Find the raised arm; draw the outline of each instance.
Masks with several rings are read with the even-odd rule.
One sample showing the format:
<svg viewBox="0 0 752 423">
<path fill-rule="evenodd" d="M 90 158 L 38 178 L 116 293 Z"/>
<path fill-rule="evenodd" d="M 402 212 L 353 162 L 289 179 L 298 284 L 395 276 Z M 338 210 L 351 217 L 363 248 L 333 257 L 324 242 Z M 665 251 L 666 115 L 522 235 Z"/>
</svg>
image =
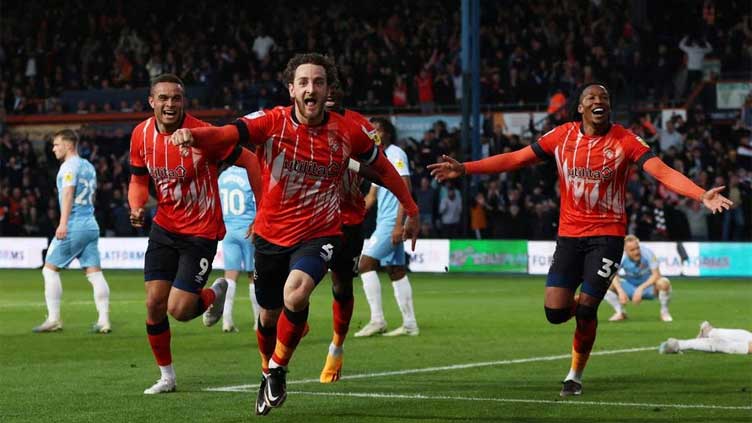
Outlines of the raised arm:
<svg viewBox="0 0 752 423">
<path fill-rule="evenodd" d="M 679 194 L 701 202 L 706 207 L 714 213 L 729 209 L 733 203 L 727 198 L 719 193 L 726 187 L 716 187 L 707 191 L 693 183 L 693 182 L 681 173 L 673 169 L 667 165 L 657 157 L 653 157 L 644 162 L 643 168 L 646 172 L 668 187 L 672 191 Z"/>
</svg>

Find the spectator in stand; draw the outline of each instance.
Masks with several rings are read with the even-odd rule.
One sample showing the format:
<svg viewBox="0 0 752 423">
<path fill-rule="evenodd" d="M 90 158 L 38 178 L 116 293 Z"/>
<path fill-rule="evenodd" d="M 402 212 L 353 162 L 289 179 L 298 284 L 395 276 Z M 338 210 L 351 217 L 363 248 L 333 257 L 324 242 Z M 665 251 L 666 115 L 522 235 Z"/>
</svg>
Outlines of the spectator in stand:
<svg viewBox="0 0 752 423">
<path fill-rule="evenodd" d="M 476 239 L 488 238 L 487 231 L 486 232 L 488 226 L 486 212 L 486 204 L 484 194 L 479 192 L 476 195 L 470 210 L 470 227 L 473 234 Z"/>
<path fill-rule="evenodd" d="M 666 128 L 659 130 L 658 134 L 659 138 L 660 152 L 666 152 L 671 147 L 675 147 L 678 149 L 683 149 L 685 135 L 682 134 L 676 131 L 675 125 L 675 121 L 673 118 L 666 121 Z"/>
<path fill-rule="evenodd" d="M 727 197 L 735 204 L 723 215 L 722 232 L 722 241 L 740 240 L 745 232 L 744 210 L 743 207 L 744 201 L 739 177 L 732 173 L 729 177 L 729 183 L 727 189 Z"/>
<path fill-rule="evenodd" d="M 461 225 L 462 203 L 461 195 L 458 191 L 452 184 L 448 184 L 446 188 L 446 195 L 441 199 L 438 212 L 440 217 L 442 237 L 451 238 L 455 238 L 461 235 Z"/>
<path fill-rule="evenodd" d="M 420 211 L 420 220 L 423 226 L 426 227 L 429 233 L 433 231 L 434 225 L 434 211 L 436 208 L 436 200 L 437 194 L 435 189 L 431 185 L 431 180 L 426 176 L 421 177 L 419 188 L 415 191 L 416 202 Z"/>
<path fill-rule="evenodd" d="M 703 73 L 702 73 L 704 57 L 714 49 L 704 37 L 700 37 L 696 35 L 687 35 L 680 42 L 679 47 L 687 56 L 686 62 L 687 76 L 685 89 L 693 90 L 695 84 L 702 81 Z"/>
</svg>

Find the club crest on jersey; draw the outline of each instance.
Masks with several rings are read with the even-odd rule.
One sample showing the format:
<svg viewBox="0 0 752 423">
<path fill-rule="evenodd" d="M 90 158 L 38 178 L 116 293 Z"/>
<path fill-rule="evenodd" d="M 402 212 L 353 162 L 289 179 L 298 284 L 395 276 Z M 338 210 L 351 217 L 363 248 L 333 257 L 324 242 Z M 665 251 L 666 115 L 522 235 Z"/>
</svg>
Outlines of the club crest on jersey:
<svg viewBox="0 0 752 423">
<path fill-rule="evenodd" d="M 330 150 L 335 153 L 339 151 L 340 145 L 336 138 L 334 133 L 330 133 L 328 137 L 328 142 Z"/>
<path fill-rule="evenodd" d="M 604 155 L 606 159 L 610 160 L 614 158 L 615 154 L 612 149 L 606 148 L 604 151 Z"/>
<path fill-rule="evenodd" d="M 181 165 L 174 168 L 160 167 L 156 167 L 150 168 L 149 172 L 152 178 L 156 180 L 171 179 L 175 179 L 184 178 L 186 175 L 186 169 Z"/>
<path fill-rule="evenodd" d="M 577 180 L 603 181 L 611 179 L 613 175 L 613 170 L 606 166 L 602 169 L 592 169 L 584 167 L 578 167 L 572 168 L 567 170 L 567 175 L 568 179 Z"/>
</svg>

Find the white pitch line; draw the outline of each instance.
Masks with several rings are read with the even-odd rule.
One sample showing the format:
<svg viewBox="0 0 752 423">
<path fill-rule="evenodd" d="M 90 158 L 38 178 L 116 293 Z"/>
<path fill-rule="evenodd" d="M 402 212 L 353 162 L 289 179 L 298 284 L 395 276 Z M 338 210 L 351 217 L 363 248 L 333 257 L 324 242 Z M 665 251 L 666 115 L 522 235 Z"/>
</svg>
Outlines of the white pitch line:
<svg viewBox="0 0 752 423">
<path fill-rule="evenodd" d="M 0 310 L 6 309 L 40 307 L 46 307 L 46 303 L 42 301 L 34 302 L 0 303 Z M 91 305 L 95 304 L 93 300 L 79 300 L 75 301 L 63 301 L 62 306 L 64 307 L 68 306 Z M 110 304 L 130 304 L 145 303 L 145 300 L 110 300 Z"/>
<path fill-rule="evenodd" d="M 666 408 L 689 409 L 709 409 L 732 410 L 752 410 L 752 406 L 725 406 L 698 404 L 674 404 L 652 403 L 613 402 L 605 401 L 559 400 L 520 399 L 508 398 L 487 398 L 434 395 L 414 394 L 368 393 L 340 392 L 324 392 L 290 391 L 289 394 L 317 396 L 351 397 L 362 398 L 410 399 L 427 400 L 475 401 L 482 402 L 517 403 L 544 404 L 612 406 L 643 408 Z"/>
<path fill-rule="evenodd" d="M 342 376 L 340 380 L 350 380 L 421 373 L 457 370 L 482 367 L 537 362 L 550 361 L 562 359 L 569 359 L 572 354 L 563 354 L 561 355 L 535 357 L 520 359 L 502 360 L 485 362 L 469 363 L 435 367 L 409 369 Z M 259 386 L 255 384 L 249 384 L 245 385 L 241 385 L 203 389 L 204 391 L 223 392 L 243 392 L 255 389 Z M 655 346 L 624 349 L 600 351 L 591 353 L 592 356 L 608 355 L 655 350 Z M 287 385 L 296 384 L 319 383 L 319 379 L 308 379 L 288 381 Z"/>
</svg>

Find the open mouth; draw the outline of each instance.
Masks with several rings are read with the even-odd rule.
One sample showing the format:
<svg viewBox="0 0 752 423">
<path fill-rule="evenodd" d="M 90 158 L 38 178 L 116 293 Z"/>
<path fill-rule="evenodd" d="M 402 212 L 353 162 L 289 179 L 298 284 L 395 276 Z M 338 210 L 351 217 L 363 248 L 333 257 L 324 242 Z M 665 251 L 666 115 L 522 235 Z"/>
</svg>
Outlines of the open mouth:
<svg viewBox="0 0 752 423">
<path fill-rule="evenodd" d="M 317 104 L 317 100 L 313 98 L 305 98 L 304 101 L 305 106 L 310 107 L 312 107 L 316 105 Z"/>
<path fill-rule="evenodd" d="M 177 115 L 177 111 L 173 110 L 163 110 L 163 115 L 167 117 L 176 117 Z"/>
<path fill-rule="evenodd" d="M 597 116 L 601 116 L 605 115 L 606 111 L 607 110 L 603 107 L 596 107 L 592 109 L 592 111 L 593 115 Z"/>
</svg>

